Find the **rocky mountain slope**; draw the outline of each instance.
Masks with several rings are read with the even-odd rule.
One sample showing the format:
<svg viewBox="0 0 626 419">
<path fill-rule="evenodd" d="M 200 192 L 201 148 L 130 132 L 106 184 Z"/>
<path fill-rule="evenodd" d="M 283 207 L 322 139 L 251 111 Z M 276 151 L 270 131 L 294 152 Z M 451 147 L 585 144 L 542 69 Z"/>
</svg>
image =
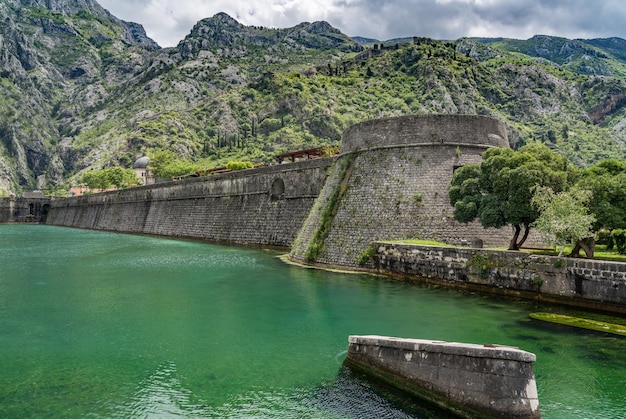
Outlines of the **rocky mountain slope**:
<svg viewBox="0 0 626 419">
<path fill-rule="evenodd" d="M 607 157 L 626 158 L 624 142 L 626 138 L 626 40 L 572 40 L 539 36 L 526 41 L 464 38 L 451 43 L 418 38 L 405 43 L 364 47 L 325 22 L 302 23 L 292 28 L 278 29 L 245 26 L 223 13 L 200 21 L 175 48 L 161 48 L 147 37 L 142 26 L 117 19 L 92 0 L 0 0 L 0 14 L 4 23 L 0 29 L 0 192 L 28 190 L 39 186 L 51 191 L 77 181 L 86 170 L 118 165 L 129 167 L 135 158 L 158 149 L 168 149 L 207 168 L 233 160 L 271 161 L 275 153 L 338 143 L 344 129 L 365 119 L 416 113 L 463 113 L 493 115 L 507 122 L 513 146 L 535 141 L 545 142 L 582 166 Z"/>
</svg>

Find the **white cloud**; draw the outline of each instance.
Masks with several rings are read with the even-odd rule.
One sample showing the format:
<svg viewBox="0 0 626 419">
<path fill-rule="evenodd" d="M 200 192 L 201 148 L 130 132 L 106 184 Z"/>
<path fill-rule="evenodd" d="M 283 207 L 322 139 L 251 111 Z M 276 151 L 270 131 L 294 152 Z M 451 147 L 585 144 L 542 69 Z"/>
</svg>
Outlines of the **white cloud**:
<svg viewBox="0 0 626 419">
<path fill-rule="evenodd" d="M 456 39 L 463 36 L 509 37 L 524 39 L 539 33 L 574 38 L 605 37 L 616 36 L 626 38 L 626 3 L 620 0 L 527 0 L 522 2 L 505 0 L 255 0 L 248 1 L 228 0 L 205 1 L 193 0 L 100 0 L 100 4 L 121 19 L 142 24 L 150 36 L 163 46 L 173 46 L 185 37 L 199 20 L 212 16 L 220 12 L 225 12 L 243 24 L 279 28 L 291 27 L 305 21 L 325 20 L 348 35 L 357 35 L 382 39 L 412 36 L 425 36 L 437 39 Z"/>
</svg>

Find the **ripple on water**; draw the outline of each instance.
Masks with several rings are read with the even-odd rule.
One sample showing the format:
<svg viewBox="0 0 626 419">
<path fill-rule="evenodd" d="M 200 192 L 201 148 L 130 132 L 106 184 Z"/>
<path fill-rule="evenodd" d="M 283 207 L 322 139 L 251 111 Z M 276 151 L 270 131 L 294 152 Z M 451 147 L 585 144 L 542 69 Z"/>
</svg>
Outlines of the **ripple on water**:
<svg viewBox="0 0 626 419">
<path fill-rule="evenodd" d="M 205 418 L 266 418 L 270 419 L 301 418 L 339 419 L 358 418 L 404 419 L 413 418 L 434 418 L 445 417 L 436 412 L 429 411 L 421 407 L 406 405 L 398 406 L 394 405 L 393 397 L 384 397 L 372 389 L 369 384 L 353 376 L 349 370 L 342 368 L 333 382 L 314 388 L 305 388 L 250 391 L 234 396 L 224 404 L 217 406 L 208 405 L 199 400 L 194 401 L 193 393 L 182 386 L 175 363 L 167 361 L 142 382 L 128 403 L 114 408 L 116 415 L 133 417 L 176 418 L 200 417 Z"/>
</svg>

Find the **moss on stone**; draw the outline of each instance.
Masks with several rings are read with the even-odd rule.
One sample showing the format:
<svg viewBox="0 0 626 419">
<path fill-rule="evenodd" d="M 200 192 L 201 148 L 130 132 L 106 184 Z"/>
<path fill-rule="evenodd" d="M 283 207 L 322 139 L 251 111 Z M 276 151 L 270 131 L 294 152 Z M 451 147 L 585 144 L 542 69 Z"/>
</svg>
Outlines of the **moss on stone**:
<svg viewBox="0 0 626 419">
<path fill-rule="evenodd" d="M 603 332 L 624 336 L 626 336 L 626 326 L 599 321 L 564 315 L 542 312 L 532 313 L 529 316 L 534 319 L 559 324 Z"/>
</svg>

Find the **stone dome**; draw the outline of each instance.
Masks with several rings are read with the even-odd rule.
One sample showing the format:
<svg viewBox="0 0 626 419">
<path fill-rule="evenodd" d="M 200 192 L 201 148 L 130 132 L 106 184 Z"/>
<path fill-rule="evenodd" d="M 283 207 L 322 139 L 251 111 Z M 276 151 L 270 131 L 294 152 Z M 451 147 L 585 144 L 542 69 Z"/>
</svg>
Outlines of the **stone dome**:
<svg viewBox="0 0 626 419">
<path fill-rule="evenodd" d="M 146 169 L 149 162 L 150 159 L 146 156 L 144 156 L 139 158 L 134 162 L 133 167 L 133 169 Z"/>
</svg>

